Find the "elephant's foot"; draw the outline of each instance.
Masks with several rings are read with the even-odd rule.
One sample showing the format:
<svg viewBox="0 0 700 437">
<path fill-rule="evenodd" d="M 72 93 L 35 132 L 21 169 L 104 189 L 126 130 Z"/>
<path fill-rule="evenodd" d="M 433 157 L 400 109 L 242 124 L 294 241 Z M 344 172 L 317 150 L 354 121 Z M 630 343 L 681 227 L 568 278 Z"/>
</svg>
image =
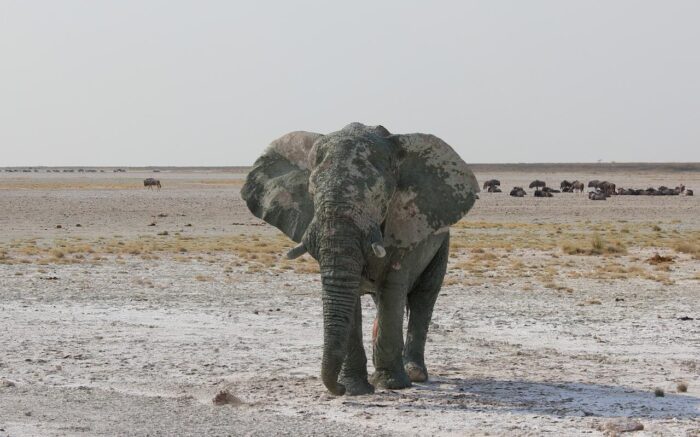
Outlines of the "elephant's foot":
<svg viewBox="0 0 700 437">
<path fill-rule="evenodd" d="M 420 365 L 414 362 L 409 362 L 404 365 L 407 374 L 411 382 L 424 382 L 428 380 L 428 373 L 426 368 L 424 365 Z"/>
<path fill-rule="evenodd" d="M 401 389 L 411 387 L 411 381 L 402 367 L 399 372 L 385 369 L 377 369 L 370 379 L 373 386 L 389 389 Z"/>
<path fill-rule="evenodd" d="M 338 381 L 345 386 L 346 390 L 345 394 L 351 396 L 365 395 L 374 393 L 374 386 L 369 383 L 366 376 L 341 376 Z"/>
</svg>

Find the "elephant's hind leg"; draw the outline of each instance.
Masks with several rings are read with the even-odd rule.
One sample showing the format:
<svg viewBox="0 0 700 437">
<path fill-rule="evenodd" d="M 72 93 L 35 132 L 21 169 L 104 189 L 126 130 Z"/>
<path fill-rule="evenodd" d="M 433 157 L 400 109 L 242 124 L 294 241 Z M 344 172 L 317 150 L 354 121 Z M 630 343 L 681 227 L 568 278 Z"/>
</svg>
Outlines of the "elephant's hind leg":
<svg viewBox="0 0 700 437">
<path fill-rule="evenodd" d="M 412 382 L 422 382 L 428 380 L 428 373 L 424 359 L 424 352 L 428 329 L 434 306 L 440 290 L 446 270 L 449 253 L 449 235 L 428 266 L 419 278 L 407 297 L 407 303 L 409 311 L 409 317 L 406 340 L 403 357 L 405 370 Z"/>
<path fill-rule="evenodd" d="M 345 386 L 347 395 L 359 395 L 374 393 L 374 387 L 368 382 L 367 365 L 367 360 L 362 340 L 362 327 L 361 304 L 359 295 L 356 301 L 353 323 L 348 342 L 348 350 L 339 378 L 340 382 Z"/>
</svg>

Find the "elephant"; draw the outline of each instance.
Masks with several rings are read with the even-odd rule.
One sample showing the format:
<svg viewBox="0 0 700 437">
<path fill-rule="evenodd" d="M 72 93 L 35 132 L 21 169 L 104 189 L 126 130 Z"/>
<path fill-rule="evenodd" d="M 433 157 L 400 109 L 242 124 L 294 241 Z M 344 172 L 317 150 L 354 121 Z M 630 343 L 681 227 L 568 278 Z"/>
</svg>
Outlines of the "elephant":
<svg viewBox="0 0 700 437">
<path fill-rule="evenodd" d="M 474 204 L 479 185 L 472 171 L 451 147 L 436 136 L 425 134 L 392 134 L 382 126 L 367 126 L 356 122 L 327 135 L 303 131 L 291 132 L 274 141 L 254 164 L 241 191 L 241 195 L 254 215 L 279 229 L 298 244 L 286 256 L 293 259 L 307 253 L 320 264 L 323 312 L 323 342 L 321 381 L 332 395 L 358 395 L 372 393 L 375 387 L 402 389 L 429 378 L 424 356 L 425 343 L 434 305 L 446 273 L 450 236 L 449 227 L 461 219 Z M 373 343 L 374 374 L 368 379 L 362 336 L 361 294 L 370 294 L 377 307 Z M 405 310 L 408 314 L 408 325 L 405 343 L 402 329 Z"/>
</svg>

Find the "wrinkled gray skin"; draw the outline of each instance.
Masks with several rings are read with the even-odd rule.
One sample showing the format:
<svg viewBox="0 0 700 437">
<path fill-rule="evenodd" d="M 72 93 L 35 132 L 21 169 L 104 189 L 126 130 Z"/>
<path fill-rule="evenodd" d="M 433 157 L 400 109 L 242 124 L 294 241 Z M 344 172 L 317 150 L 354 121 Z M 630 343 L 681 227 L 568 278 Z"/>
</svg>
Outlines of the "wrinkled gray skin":
<svg viewBox="0 0 700 437">
<path fill-rule="evenodd" d="M 319 262 L 322 281 L 324 341 L 321 376 L 325 386 L 335 395 L 372 393 L 374 388 L 368 380 L 361 328 L 360 294 L 370 293 L 377 306 L 373 360 L 376 371 L 370 380 L 374 385 L 394 389 L 409 387 L 412 381 L 425 381 L 429 376 L 424 360 L 425 341 L 433 309 L 446 269 L 449 246 L 449 227 L 466 214 L 473 204 L 479 188 L 473 174 L 457 154 L 439 138 L 423 134 L 392 135 L 382 126 L 372 127 L 353 122 L 341 130 L 327 135 L 295 131 L 274 141 L 254 165 L 241 192 L 250 210 L 300 244 L 287 255 L 293 258 L 307 252 Z M 405 309 L 410 313 L 405 343 L 402 328 Z"/>
</svg>

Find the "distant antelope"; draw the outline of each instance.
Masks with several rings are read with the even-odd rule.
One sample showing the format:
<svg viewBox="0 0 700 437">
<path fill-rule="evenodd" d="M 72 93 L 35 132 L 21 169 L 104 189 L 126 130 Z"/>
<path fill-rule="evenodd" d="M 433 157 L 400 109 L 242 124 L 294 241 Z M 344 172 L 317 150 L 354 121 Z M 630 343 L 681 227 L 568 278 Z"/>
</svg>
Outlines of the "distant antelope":
<svg viewBox="0 0 700 437">
<path fill-rule="evenodd" d="M 151 189 L 154 187 L 157 187 L 157 189 L 161 189 L 161 184 L 159 180 L 152 178 L 148 178 L 143 180 L 144 187 Z"/>
<path fill-rule="evenodd" d="M 495 179 L 492 179 L 485 182 L 484 181 L 483 189 L 487 190 L 488 188 L 489 192 L 495 192 L 490 190 L 493 186 L 494 187 L 500 186 L 500 181 Z"/>
<path fill-rule="evenodd" d="M 607 196 L 605 192 L 600 192 L 602 191 L 594 192 L 592 191 L 588 193 L 588 196 L 590 200 L 606 200 L 608 196 Z"/>
<path fill-rule="evenodd" d="M 573 182 L 572 181 L 571 187 L 573 192 L 583 192 L 585 187 L 583 183 L 577 180 Z"/>
<path fill-rule="evenodd" d="M 529 188 L 535 188 L 537 192 L 538 191 L 542 188 L 546 187 L 546 182 L 539 180 L 535 180 L 530 183 Z M 545 196 L 537 196 L 540 197 L 547 197 Z M 547 196 L 550 197 L 552 196 Z"/>
<path fill-rule="evenodd" d="M 517 197 L 523 197 L 527 194 L 523 188 L 521 187 L 516 186 L 509 192 L 510 196 Z"/>
</svg>

